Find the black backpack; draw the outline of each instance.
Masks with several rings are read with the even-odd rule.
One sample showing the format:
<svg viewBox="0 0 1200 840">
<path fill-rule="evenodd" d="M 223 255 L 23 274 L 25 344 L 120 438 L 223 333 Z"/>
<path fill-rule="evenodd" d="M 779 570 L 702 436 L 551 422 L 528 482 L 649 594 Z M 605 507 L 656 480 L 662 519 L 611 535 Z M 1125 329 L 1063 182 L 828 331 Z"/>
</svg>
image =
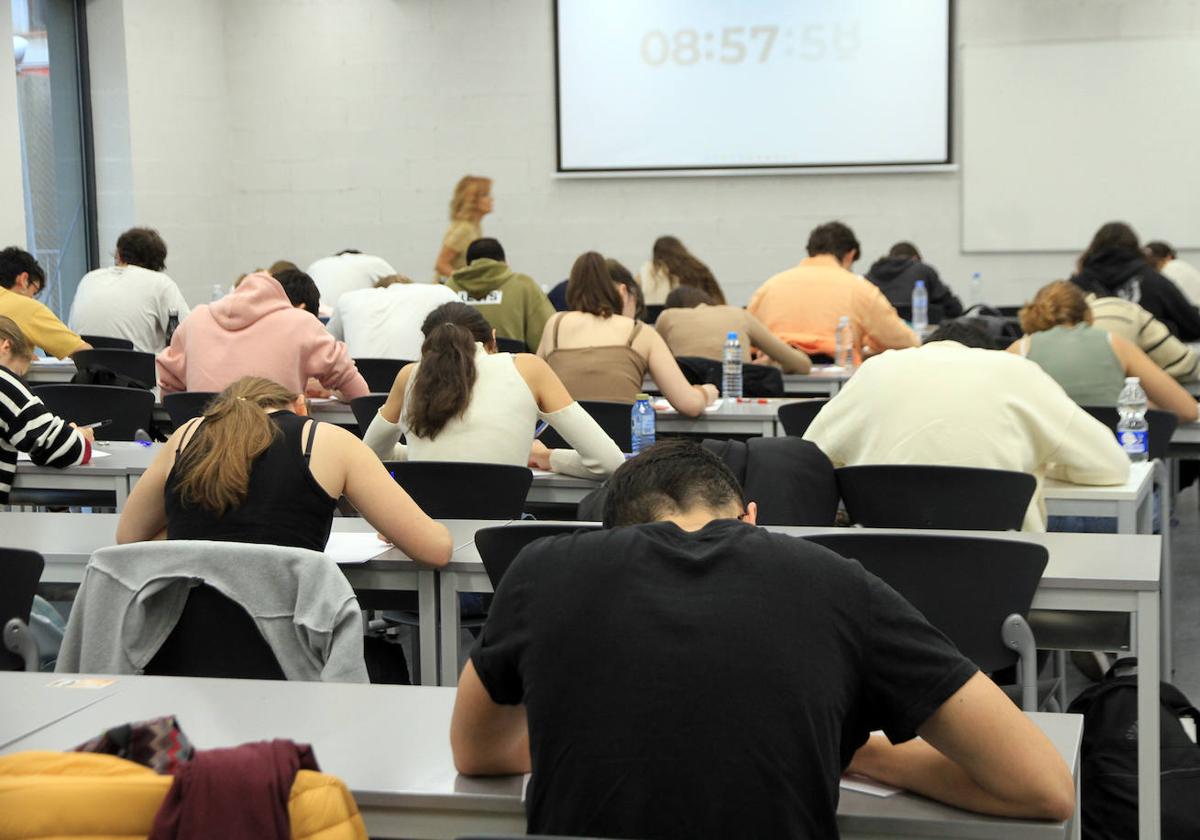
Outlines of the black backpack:
<svg viewBox="0 0 1200 840">
<path fill-rule="evenodd" d="M 1068 712 L 1084 714 L 1081 769 L 1082 833 L 1084 840 L 1124 840 L 1138 835 L 1137 756 L 1138 743 L 1136 677 L 1130 673 L 1137 659 L 1124 658 L 1112 666 L 1101 682 L 1085 690 L 1071 703 Z M 1200 748 L 1186 733 L 1179 718 L 1189 717 L 1200 725 L 1200 712 L 1172 684 L 1160 683 L 1161 798 L 1161 840 L 1193 840 L 1200 837 Z"/>
<path fill-rule="evenodd" d="M 743 397 L 781 397 L 785 396 L 782 374 L 778 368 L 762 364 L 746 363 L 742 365 L 743 373 Z M 723 366 L 721 362 L 701 357 L 684 356 L 675 358 L 689 384 L 712 384 L 720 390 L 723 386 Z"/>
<path fill-rule="evenodd" d="M 983 304 L 977 304 L 953 320 L 978 328 L 991 339 L 996 349 L 1004 349 L 1014 341 L 1022 337 L 1023 333 L 1018 318 L 1002 315 L 1000 311 Z"/>
</svg>

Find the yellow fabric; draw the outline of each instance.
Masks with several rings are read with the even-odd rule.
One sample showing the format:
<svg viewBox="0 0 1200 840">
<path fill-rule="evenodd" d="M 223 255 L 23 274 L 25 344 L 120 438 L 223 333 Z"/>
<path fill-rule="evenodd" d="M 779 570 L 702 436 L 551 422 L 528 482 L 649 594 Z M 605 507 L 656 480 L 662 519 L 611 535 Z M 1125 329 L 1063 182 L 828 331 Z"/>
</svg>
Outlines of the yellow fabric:
<svg viewBox="0 0 1200 840">
<path fill-rule="evenodd" d="M 81 337 L 70 329 L 54 315 L 50 309 L 40 302 L 0 287 L 0 314 L 11 318 L 34 344 L 42 349 L 49 355 L 62 359 L 79 349 L 84 343 Z"/>
<path fill-rule="evenodd" d="M 127 840 L 147 837 L 156 814 L 174 779 L 159 775 L 147 768 L 113 756 L 84 753 L 24 752 L 0 757 L 0 840 Z M 288 801 L 292 837 L 300 840 L 367 840 L 366 830 L 350 792 L 337 777 L 301 769 L 297 775 Z"/>
</svg>

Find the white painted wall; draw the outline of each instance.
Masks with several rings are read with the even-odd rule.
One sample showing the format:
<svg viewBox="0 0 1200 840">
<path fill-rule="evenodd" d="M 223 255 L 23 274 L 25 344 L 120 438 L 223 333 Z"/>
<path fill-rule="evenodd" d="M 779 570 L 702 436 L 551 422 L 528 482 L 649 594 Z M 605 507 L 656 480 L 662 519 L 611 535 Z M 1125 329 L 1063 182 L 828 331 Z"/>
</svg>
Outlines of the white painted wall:
<svg viewBox="0 0 1200 840">
<path fill-rule="evenodd" d="M 0 204 L 0 248 L 10 245 L 26 246 L 26 228 L 22 198 L 24 189 L 20 152 L 19 118 L 17 103 L 17 90 L 13 49 L 12 16 L 6 6 L 0 12 L 0 53 L 8 57 L 0 65 L 6 69 L 0 74 L 0 194 L 6 198 Z"/>
<path fill-rule="evenodd" d="M 957 174 L 597 180 L 555 180 L 552 1 L 544 0 L 89 0 L 91 6 L 120 4 L 123 10 L 133 206 L 137 222 L 160 227 L 171 250 L 168 269 L 194 303 L 207 299 L 209 286 L 282 257 L 302 264 L 348 246 L 379 254 L 418 280 L 431 276 L 453 183 L 468 171 L 495 178 L 496 210 L 483 227 L 504 242 L 511 264 L 549 285 L 563 278 L 578 253 L 594 248 L 637 268 L 660 233 L 676 234 L 713 268 L 733 302 L 744 302 L 765 277 L 798 261 L 810 228 L 836 217 L 854 226 L 867 254 L 860 271 L 897 239 L 912 239 L 960 292 L 971 271 L 983 271 L 990 300 L 1018 303 L 1044 282 L 1069 273 L 1074 254 L 963 254 L 960 249 L 961 179 Z M 1200 0 L 960 0 L 956 10 L 958 44 L 1158 37 L 1200 30 Z M 1135 102 L 1114 105 L 1159 130 L 1169 130 L 1169 115 L 1139 114 Z M 109 234 L 125 225 L 120 204 L 100 221 Z M 121 74 L 110 67 L 101 77 L 113 83 Z M 1131 206 L 1126 218 L 1136 226 L 1139 208 Z"/>
</svg>

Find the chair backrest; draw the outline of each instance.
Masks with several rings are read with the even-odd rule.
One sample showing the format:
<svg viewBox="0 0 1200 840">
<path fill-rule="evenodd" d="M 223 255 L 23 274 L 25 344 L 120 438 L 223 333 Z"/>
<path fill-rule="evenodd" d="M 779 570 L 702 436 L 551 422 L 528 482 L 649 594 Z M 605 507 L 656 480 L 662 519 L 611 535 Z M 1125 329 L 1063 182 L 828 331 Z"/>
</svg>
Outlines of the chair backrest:
<svg viewBox="0 0 1200 840">
<path fill-rule="evenodd" d="M 185 606 L 176 625 L 144 670 L 148 675 L 284 680 L 285 676 L 272 650 L 245 609 L 210 585 L 199 583 L 190 590 Z"/>
<path fill-rule="evenodd" d="M 208 405 L 218 394 L 214 392 L 180 392 L 165 395 L 162 399 L 163 406 L 169 415 L 173 428 L 177 429 L 189 420 L 201 416 Z"/>
<path fill-rule="evenodd" d="M 501 337 L 497 336 L 496 343 L 498 352 L 515 353 L 524 353 L 531 352 L 523 340 Z"/>
<path fill-rule="evenodd" d="M 111 375 L 125 377 L 141 388 L 152 389 L 157 385 L 157 377 L 154 354 L 141 352 L 130 349 L 94 349 L 80 352 L 71 355 L 83 384 L 111 384 Z M 99 381 L 106 376 L 110 376 L 110 382 Z"/>
<path fill-rule="evenodd" d="M 784 429 L 786 435 L 797 437 L 802 437 L 813 420 L 823 407 L 830 401 L 827 397 L 822 399 L 808 399 L 782 405 L 778 408 L 777 416 Z"/>
<path fill-rule="evenodd" d="M 1036 479 L 1030 474 L 1001 470 L 965 467 L 918 465 L 867 465 L 838 468 L 836 474 L 839 491 L 851 521 L 862 526 L 881 527 L 974 530 L 1020 530 L 1029 504 L 1036 489 Z"/>
<path fill-rule="evenodd" d="M 390 391 L 398 373 L 405 365 L 412 364 L 409 360 L 378 358 L 356 358 L 354 362 L 367 384 L 371 392 L 378 393 L 386 393 Z"/>
<path fill-rule="evenodd" d="M 36 552 L 10 548 L 0 548 L 0 628 L 15 618 L 28 625 L 30 621 L 31 604 L 44 568 L 44 558 Z M 0 670 L 25 670 L 24 658 L 10 652 L 0 643 Z"/>
<path fill-rule="evenodd" d="M 523 524 L 517 525 L 483 528 L 476 532 L 475 543 L 494 591 L 498 588 L 501 580 L 519 553 L 525 546 L 538 539 L 585 530 L 599 530 L 598 526 L 570 524 Z"/>
<path fill-rule="evenodd" d="M 407 461 L 384 461 L 385 467 L 428 516 L 438 519 L 513 519 L 520 518 L 532 479 L 532 471 L 522 466 L 465 462 Z"/>
<path fill-rule="evenodd" d="M 631 437 L 631 404 L 603 401 L 579 401 L 579 405 L 591 416 L 608 436 L 615 442 L 622 452 L 630 452 L 632 448 Z M 553 428 L 547 428 L 539 438 L 548 448 L 572 448 Z"/>
<path fill-rule="evenodd" d="M 1149 409 L 1146 414 L 1149 431 L 1148 441 L 1149 457 L 1153 459 L 1163 459 L 1169 456 L 1170 441 L 1178 425 L 1178 417 L 1172 412 L 1159 409 Z M 1115 432 L 1119 419 L 1119 413 L 1115 407 L 1107 406 L 1081 406 L 1086 412 Z"/>
<path fill-rule="evenodd" d="M 350 406 L 356 420 L 359 429 L 360 437 L 364 435 L 379 409 L 387 401 L 388 393 L 374 393 L 355 398 L 350 401 Z"/>
<path fill-rule="evenodd" d="M 843 533 L 814 536 L 806 538 L 857 562 L 890 585 L 954 642 L 961 652 L 986 672 L 1014 665 L 1019 655 L 1003 643 L 1001 629 L 1009 615 L 1018 614 L 1026 618 L 1049 557 L 1046 548 L 1037 544 L 1012 540 L 919 534 L 877 534 L 848 531 Z"/>
<path fill-rule="evenodd" d="M 133 342 L 127 339 L 115 337 L 81 334 L 82 339 L 96 349 L 112 349 L 133 350 L 134 346 Z"/>
<path fill-rule="evenodd" d="M 154 394 L 150 391 L 117 386 L 64 384 L 52 384 L 33 387 L 30 391 L 41 399 L 51 412 L 79 425 L 83 425 L 111 419 L 112 424 L 95 430 L 96 440 L 133 441 L 137 430 L 148 432 L 151 427 L 154 405 Z"/>
</svg>

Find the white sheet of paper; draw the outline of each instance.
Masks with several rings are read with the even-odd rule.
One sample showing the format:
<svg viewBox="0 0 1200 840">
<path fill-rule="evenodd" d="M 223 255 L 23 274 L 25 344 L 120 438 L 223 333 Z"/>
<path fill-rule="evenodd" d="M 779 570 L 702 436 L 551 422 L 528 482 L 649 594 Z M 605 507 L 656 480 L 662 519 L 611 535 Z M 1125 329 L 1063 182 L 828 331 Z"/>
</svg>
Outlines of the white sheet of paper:
<svg viewBox="0 0 1200 840">
<path fill-rule="evenodd" d="M 390 544 L 380 541 L 374 533 L 331 533 L 324 553 L 340 565 L 361 564 L 373 559 L 391 548 Z"/>
<path fill-rule="evenodd" d="M 900 789 L 857 774 L 848 774 L 841 777 L 840 784 L 841 789 L 853 791 L 879 797 L 891 797 L 902 791 Z"/>
<path fill-rule="evenodd" d="M 111 453 L 99 450 L 94 448 L 92 451 L 92 461 L 103 458 L 109 457 Z M 32 462 L 31 457 L 26 453 L 22 452 L 18 452 L 18 462 Z"/>
<path fill-rule="evenodd" d="M 652 405 L 655 410 L 662 411 L 674 410 L 668 400 L 662 397 L 653 399 Z M 708 412 L 718 411 L 723 403 L 723 398 L 718 398 L 704 410 Z"/>
</svg>

